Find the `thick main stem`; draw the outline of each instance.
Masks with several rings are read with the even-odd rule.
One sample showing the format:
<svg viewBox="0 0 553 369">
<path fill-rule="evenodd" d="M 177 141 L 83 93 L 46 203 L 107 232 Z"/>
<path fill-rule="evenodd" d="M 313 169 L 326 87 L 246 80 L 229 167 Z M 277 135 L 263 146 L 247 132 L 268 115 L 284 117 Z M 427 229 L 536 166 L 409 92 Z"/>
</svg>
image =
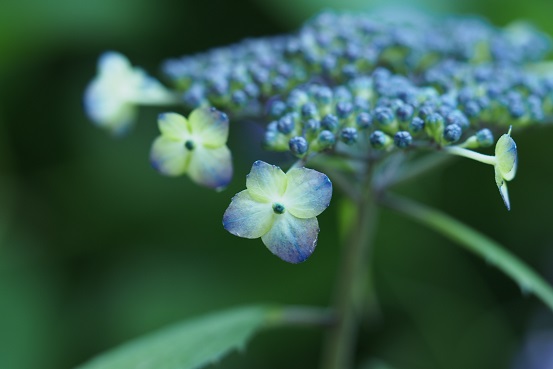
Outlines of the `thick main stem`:
<svg viewBox="0 0 553 369">
<path fill-rule="evenodd" d="M 346 369 L 351 368 L 357 339 L 357 334 L 364 296 L 368 295 L 366 276 L 366 270 L 368 262 L 371 239 L 377 218 L 377 209 L 370 193 L 365 193 L 359 204 L 356 222 L 346 243 L 343 248 L 341 261 L 335 293 L 334 309 L 336 316 L 336 322 L 330 329 L 326 338 L 322 359 L 321 368 L 326 369 Z"/>
</svg>

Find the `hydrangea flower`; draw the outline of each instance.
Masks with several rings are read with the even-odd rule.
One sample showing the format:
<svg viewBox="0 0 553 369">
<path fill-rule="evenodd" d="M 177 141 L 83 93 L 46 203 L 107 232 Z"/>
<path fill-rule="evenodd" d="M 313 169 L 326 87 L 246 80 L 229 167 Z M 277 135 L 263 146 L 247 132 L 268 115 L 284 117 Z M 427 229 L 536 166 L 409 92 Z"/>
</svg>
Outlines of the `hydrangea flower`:
<svg viewBox="0 0 553 369">
<path fill-rule="evenodd" d="M 170 176 L 177 176 L 186 174 L 197 183 L 220 191 L 227 186 L 232 178 L 233 170 L 230 150 L 226 145 L 229 129 L 229 121 L 227 115 L 212 107 L 201 107 L 191 112 L 188 119 L 178 113 L 162 113 L 158 119 L 158 124 L 161 134 L 153 143 L 150 157 L 152 165 L 162 174 Z"/>
<path fill-rule="evenodd" d="M 471 150 L 468 150 L 460 146 L 444 147 L 446 151 L 452 154 L 465 157 L 479 161 L 483 163 L 493 165 L 495 173 L 495 180 L 503 200 L 508 210 L 510 210 L 510 202 L 506 182 L 514 179 L 517 169 L 518 160 L 516 143 L 511 137 L 511 132 L 512 128 L 510 128 L 507 134 L 502 135 L 496 143 L 495 152 L 495 156 L 481 154 Z"/>
<path fill-rule="evenodd" d="M 145 73 L 142 69 L 132 66 L 127 58 L 120 53 L 112 52 L 106 52 L 100 56 L 98 64 L 98 74 L 90 83 L 85 91 L 84 100 L 85 112 L 94 123 L 116 135 L 120 135 L 128 131 L 136 119 L 138 105 L 162 105 L 176 102 L 175 96 L 158 81 Z"/>
<path fill-rule="evenodd" d="M 261 161 L 256 161 L 246 179 L 246 189 L 235 195 L 223 216 L 223 225 L 225 229 L 236 236 L 253 239 L 261 237 L 262 241 L 271 252 L 283 260 L 292 263 L 299 263 L 305 261 L 313 252 L 316 246 L 319 230 L 318 222 L 316 217 L 328 207 L 332 196 L 332 183 L 326 175 L 315 170 L 304 168 L 294 168 L 285 173 L 277 166 L 271 165 Z"/>
</svg>

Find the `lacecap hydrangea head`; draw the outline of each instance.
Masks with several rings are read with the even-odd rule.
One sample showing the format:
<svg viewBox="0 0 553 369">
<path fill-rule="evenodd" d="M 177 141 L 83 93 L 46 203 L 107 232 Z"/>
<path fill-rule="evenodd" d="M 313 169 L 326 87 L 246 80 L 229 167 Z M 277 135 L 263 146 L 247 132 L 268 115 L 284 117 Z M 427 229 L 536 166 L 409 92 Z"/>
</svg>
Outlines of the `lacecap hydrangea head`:
<svg viewBox="0 0 553 369">
<path fill-rule="evenodd" d="M 313 252 L 317 243 L 319 228 L 316 216 L 322 213 L 329 205 L 332 194 L 332 183 L 326 175 L 317 171 L 306 168 L 292 168 L 286 174 L 277 166 L 271 165 L 261 161 L 256 161 L 246 179 L 246 189 L 235 195 L 223 216 L 223 225 L 225 229 L 236 236 L 253 239 L 261 237 L 262 241 L 271 252 L 283 260 L 292 263 L 299 263 L 305 261 Z"/>
<path fill-rule="evenodd" d="M 224 189 L 230 182 L 233 172 L 231 153 L 226 144 L 229 131 L 229 121 L 227 115 L 212 107 L 201 107 L 191 112 L 188 119 L 178 113 L 163 113 L 159 115 L 158 124 L 161 134 L 154 142 L 151 149 L 150 159 L 154 168 L 164 175 L 175 176 L 186 174 L 196 183 L 218 190 Z"/>
<path fill-rule="evenodd" d="M 96 77 L 89 83 L 84 96 L 84 106 L 87 116 L 97 125 L 116 135 L 120 135 L 126 133 L 136 120 L 138 105 L 161 105 L 174 103 L 176 100 L 173 94 L 163 86 L 160 82 L 146 74 L 142 69 L 132 66 L 127 58 L 118 52 L 106 52 L 100 56 L 98 63 L 98 71 Z"/>
</svg>

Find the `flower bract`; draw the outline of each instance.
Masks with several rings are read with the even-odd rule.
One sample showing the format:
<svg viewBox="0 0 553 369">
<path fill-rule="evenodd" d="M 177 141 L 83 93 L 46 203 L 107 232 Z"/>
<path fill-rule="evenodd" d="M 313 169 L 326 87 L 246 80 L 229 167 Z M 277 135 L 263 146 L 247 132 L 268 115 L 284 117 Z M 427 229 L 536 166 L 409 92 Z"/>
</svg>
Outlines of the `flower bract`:
<svg viewBox="0 0 553 369">
<path fill-rule="evenodd" d="M 496 163 L 494 166 L 496 183 L 507 208 L 510 209 L 510 204 L 506 181 L 510 181 L 515 177 L 518 163 L 517 148 L 515 141 L 510 137 L 511 128 L 507 134 L 502 135 L 496 144 L 495 151 Z"/>
<path fill-rule="evenodd" d="M 213 189 L 220 190 L 226 187 L 232 178 L 233 171 L 230 151 L 226 145 L 229 128 L 229 121 L 227 115 L 214 108 L 202 107 L 191 112 L 188 119 L 178 113 L 164 113 L 159 115 L 158 124 L 161 134 L 153 143 L 150 157 L 152 165 L 162 174 L 170 176 L 177 176 L 186 174 L 197 183 Z"/>
<path fill-rule="evenodd" d="M 98 74 L 90 83 L 85 91 L 84 100 L 85 111 L 90 119 L 97 125 L 116 135 L 121 135 L 128 131 L 136 119 L 138 105 L 157 105 L 171 103 L 175 101 L 173 94 L 166 89 L 160 82 L 146 74 L 142 69 L 132 66 L 127 58 L 120 53 L 112 52 L 106 52 L 100 56 L 98 64 Z"/>
<path fill-rule="evenodd" d="M 240 192 L 234 196 L 223 217 L 223 225 L 225 229 L 236 236 L 253 239 L 261 237 L 262 241 L 271 252 L 283 260 L 292 263 L 299 263 L 305 261 L 313 252 L 316 246 L 319 230 L 318 222 L 316 217 L 328 207 L 332 194 L 332 184 L 328 177 L 322 173 L 308 168 L 294 168 L 285 173 L 277 166 L 271 165 L 261 161 L 256 161 L 247 177 L 246 184 L 247 189 Z"/>
</svg>

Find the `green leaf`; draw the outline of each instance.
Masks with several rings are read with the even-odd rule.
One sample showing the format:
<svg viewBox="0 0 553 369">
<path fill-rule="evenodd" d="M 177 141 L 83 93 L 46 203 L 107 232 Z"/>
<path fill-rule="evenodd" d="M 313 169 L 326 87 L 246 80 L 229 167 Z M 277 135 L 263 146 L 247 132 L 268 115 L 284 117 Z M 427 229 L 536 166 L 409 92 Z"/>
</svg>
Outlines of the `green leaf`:
<svg viewBox="0 0 553 369">
<path fill-rule="evenodd" d="M 533 293 L 539 298 L 553 311 L 553 290 L 548 283 L 525 263 L 502 246 L 493 240 L 464 224 L 441 212 L 409 200 L 394 197 L 386 197 L 383 201 L 385 205 L 404 214 L 418 222 L 425 225 L 459 244 L 474 253 L 482 257 L 489 263 L 495 266 L 515 281 L 524 293 Z"/>
<path fill-rule="evenodd" d="M 77 369 L 189 369 L 200 368 L 217 361 L 234 350 L 244 348 L 247 342 L 256 331 L 263 327 L 280 319 L 280 309 L 268 306 L 251 306 L 238 308 L 212 314 L 182 322 L 141 338 L 134 340 L 95 358 L 81 366 Z"/>
</svg>

